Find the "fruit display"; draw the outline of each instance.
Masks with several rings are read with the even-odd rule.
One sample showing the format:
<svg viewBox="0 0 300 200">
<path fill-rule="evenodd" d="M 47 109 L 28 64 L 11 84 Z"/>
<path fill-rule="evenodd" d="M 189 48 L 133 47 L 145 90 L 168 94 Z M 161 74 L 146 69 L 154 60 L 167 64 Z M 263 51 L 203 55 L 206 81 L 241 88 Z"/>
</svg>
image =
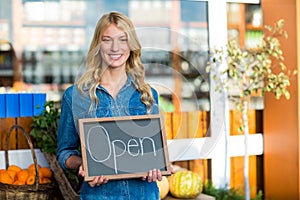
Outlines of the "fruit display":
<svg viewBox="0 0 300 200">
<path fill-rule="evenodd" d="M 6 184 L 21 185 L 32 185 L 35 183 L 36 179 L 36 171 L 35 164 L 31 164 L 27 169 L 23 169 L 16 165 L 11 165 L 6 169 L 0 169 L 0 183 Z M 52 171 L 47 167 L 42 167 L 38 164 L 38 171 L 39 183 L 42 184 L 51 183 L 52 181 Z"/>
<path fill-rule="evenodd" d="M 201 178 L 197 173 L 187 170 L 180 170 L 171 175 L 169 179 L 170 194 L 175 197 L 178 198 L 182 198 L 186 199 L 191 198 L 196 198 L 202 192 L 203 188 L 203 184 Z"/>
</svg>

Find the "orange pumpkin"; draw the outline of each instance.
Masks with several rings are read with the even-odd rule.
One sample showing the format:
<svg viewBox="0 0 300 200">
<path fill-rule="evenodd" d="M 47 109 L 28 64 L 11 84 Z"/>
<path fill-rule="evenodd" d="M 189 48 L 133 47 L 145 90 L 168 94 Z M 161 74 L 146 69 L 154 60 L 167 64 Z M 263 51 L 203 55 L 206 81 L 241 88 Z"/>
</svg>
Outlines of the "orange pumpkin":
<svg viewBox="0 0 300 200">
<path fill-rule="evenodd" d="M 9 170 L 10 170 L 18 172 L 22 170 L 19 166 L 15 165 L 11 165 L 6 169 Z"/>
<path fill-rule="evenodd" d="M 35 171 L 35 167 L 36 168 L 34 163 L 33 163 L 29 165 L 27 169 L 30 171 L 33 170 L 31 171 Z M 41 167 L 38 163 L 38 169 L 41 168 Z"/>
<path fill-rule="evenodd" d="M 8 175 L 10 176 L 14 183 L 15 179 L 16 181 L 17 176 L 17 172 L 13 170 L 7 170 Z"/>
<path fill-rule="evenodd" d="M 31 175 L 27 178 L 26 183 L 28 185 L 33 185 L 35 182 L 35 176 L 33 175 Z"/>
<path fill-rule="evenodd" d="M 12 184 L 15 185 L 25 185 L 25 182 L 22 182 L 18 180 L 17 180 Z"/>
<path fill-rule="evenodd" d="M 51 183 L 51 180 L 48 178 L 42 178 L 40 181 L 41 184 L 44 184 Z"/>
<path fill-rule="evenodd" d="M 17 180 L 21 182 L 26 182 L 26 181 L 28 178 L 29 174 L 27 170 L 22 170 L 18 172 L 17 173 Z"/>
<path fill-rule="evenodd" d="M 170 176 L 169 180 L 169 184 L 170 190 L 171 195 L 177 198 L 196 198 L 202 192 L 203 188 L 203 186 L 201 178 L 197 173 L 190 171 L 178 171 L 176 172 Z"/>
<path fill-rule="evenodd" d="M 157 184 L 159 189 L 160 195 L 160 199 L 164 199 L 167 195 L 169 192 L 169 182 L 167 177 L 165 176 L 163 176 L 161 181 L 157 181 Z"/>
<path fill-rule="evenodd" d="M 3 171 L 2 173 L 1 171 L 0 178 L 0 182 L 6 184 L 12 184 L 14 181 L 9 175 L 7 172 L 8 171 Z"/>
<path fill-rule="evenodd" d="M 42 178 L 46 178 L 50 179 L 52 176 L 52 172 L 49 168 L 45 167 L 41 167 L 39 170 L 40 176 L 44 177 Z"/>
</svg>

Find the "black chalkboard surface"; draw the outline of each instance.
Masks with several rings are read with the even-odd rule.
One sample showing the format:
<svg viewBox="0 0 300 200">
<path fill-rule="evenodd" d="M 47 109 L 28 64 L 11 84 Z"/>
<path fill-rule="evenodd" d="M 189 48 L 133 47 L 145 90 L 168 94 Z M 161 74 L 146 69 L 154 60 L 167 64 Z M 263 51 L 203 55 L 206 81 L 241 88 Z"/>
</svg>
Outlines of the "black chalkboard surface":
<svg viewBox="0 0 300 200">
<path fill-rule="evenodd" d="M 91 118 L 79 119 L 79 125 L 81 144 L 83 162 L 83 166 L 85 171 L 85 181 L 91 180 L 96 176 L 104 175 L 110 179 L 133 178 L 145 176 L 150 169 L 160 169 L 163 175 L 170 175 L 171 173 L 169 161 L 164 127 L 163 122 L 162 115 L 155 115 L 130 116 L 122 117 L 98 118 Z"/>
</svg>

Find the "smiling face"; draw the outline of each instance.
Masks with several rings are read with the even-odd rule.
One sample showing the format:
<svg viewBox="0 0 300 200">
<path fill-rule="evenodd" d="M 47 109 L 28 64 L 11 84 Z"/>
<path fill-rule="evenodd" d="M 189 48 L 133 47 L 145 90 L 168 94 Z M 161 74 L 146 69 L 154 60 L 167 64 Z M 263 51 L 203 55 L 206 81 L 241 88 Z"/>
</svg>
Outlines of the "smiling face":
<svg viewBox="0 0 300 200">
<path fill-rule="evenodd" d="M 114 68 L 121 67 L 125 67 L 126 62 L 130 54 L 130 50 L 128 44 L 128 39 L 126 33 L 120 29 L 113 23 L 112 23 L 104 30 L 103 35 L 101 39 L 101 55 L 105 64 L 110 67 Z"/>
</svg>

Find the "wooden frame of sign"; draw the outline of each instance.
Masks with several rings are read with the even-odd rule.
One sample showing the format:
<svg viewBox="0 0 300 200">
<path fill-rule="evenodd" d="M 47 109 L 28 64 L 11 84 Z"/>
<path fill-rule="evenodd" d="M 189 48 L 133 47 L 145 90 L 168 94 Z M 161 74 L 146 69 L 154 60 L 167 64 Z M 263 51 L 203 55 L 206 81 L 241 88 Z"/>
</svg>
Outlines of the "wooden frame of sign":
<svg viewBox="0 0 300 200">
<path fill-rule="evenodd" d="M 91 118 L 79 119 L 79 126 L 83 165 L 85 172 L 85 181 L 93 180 L 94 177 L 103 175 L 111 179 L 136 178 L 146 176 L 149 170 L 160 168 L 162 175 L 170 175 L 171 171 L 165 132 L 163 116 L 158 114 L 156 115 L 145 115 L 102 118 Z"/>
</svg>

